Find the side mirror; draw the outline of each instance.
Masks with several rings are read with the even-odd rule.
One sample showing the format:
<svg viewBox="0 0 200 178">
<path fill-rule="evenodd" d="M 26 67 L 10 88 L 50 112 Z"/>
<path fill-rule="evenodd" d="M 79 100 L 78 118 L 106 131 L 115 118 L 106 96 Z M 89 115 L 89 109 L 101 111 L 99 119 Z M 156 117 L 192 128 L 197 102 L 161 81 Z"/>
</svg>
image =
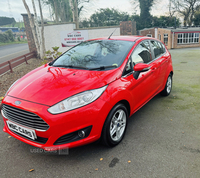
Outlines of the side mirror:
<svg viewBox="0 0 200 178">
<path fill-rule="evenodd" d="M 139 63 L 135 65 L 133 69 L 134 69 L 135 73 L 134 71 L 133 77 L 137 80 L 139 76 L 139 75 L 141 72 L 145 72 L 149 70 L 150 68 L 151 67 L 147 64 L 143 63 Z"/>
<path fill-rule="evenodd" d="M 145 72 L 149 70 L 150 68 L 151 67 L 147 64 L 143 63 L 139 63 L 134 66 L 134 71 L 143 72 Z"/>
</svg>

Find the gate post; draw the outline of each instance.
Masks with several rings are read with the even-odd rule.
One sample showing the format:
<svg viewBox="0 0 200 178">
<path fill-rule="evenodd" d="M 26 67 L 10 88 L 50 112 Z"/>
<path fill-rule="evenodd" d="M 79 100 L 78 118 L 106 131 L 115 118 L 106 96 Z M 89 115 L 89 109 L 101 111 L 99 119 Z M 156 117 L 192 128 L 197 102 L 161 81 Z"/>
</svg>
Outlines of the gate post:
<svg viewBox="0 0 200 178">
<path fill-rule="evenodd" d="M 29 17 L 28 19 L 28 14 L 21 14 L 23 17 L 25 28 L 27 39 L 30 52 L 37 51 L 36 49 L 35 42 L 33 36 L 32 30 L 30 24 Z M 33 17 L 35 16 L 32 14 L 31 14 L 33 19 Z"/>
<path fill-rule="evenodd" d="M 134 21 L 123 21 L 125 22 L 121 22 L 120 25 L 120 35 L 137 35 L 136 26 L 136 22 Z"/>
</svg>

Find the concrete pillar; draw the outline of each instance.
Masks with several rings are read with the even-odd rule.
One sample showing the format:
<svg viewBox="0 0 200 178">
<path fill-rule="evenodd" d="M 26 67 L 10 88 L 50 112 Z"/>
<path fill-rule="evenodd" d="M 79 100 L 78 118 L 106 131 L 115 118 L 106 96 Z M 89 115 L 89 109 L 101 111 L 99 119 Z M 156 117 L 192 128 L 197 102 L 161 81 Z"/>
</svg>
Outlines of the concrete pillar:
<svg viewBox="0 0 200 178">
<path fill-rule="evenodd" d="M 35 41 L 34 40 L 33 35 L 30 24 L 28 16 L 28 14 L 21 14 L 23 17 L 25 28 L 27 39 L 30 52 L 36 51 Z M 33 13 L 32 15 L 32 19 L 34 17 Z"/>
</svg>

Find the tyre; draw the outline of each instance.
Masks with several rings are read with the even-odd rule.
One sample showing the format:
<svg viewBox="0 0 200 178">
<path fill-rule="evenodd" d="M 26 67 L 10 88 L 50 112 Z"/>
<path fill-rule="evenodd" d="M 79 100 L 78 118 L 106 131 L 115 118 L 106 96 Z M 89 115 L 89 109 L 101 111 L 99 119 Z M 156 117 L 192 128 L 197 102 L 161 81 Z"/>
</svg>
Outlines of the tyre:
<svg viewBox="0 0 200 178">
<path fill-rule="evenodd" d="M 162 96 L 167 96 L 171 93 L 172 87 L 172 76 L 171 73 L 168 77 L 164 90 L 160 93 Z"/>
<path fill-rule="evenodd" d="M 114 106 L 110 112 L 104 124 L 104 126 L 102 132 L 102 142 L 103 144 L 108 146 L 113 147 L 120 143 L 124 136 L 126 131 L 128 118 L 128 113 L 126 107 L 122 104 L 118 104 Z"/>
</svg>

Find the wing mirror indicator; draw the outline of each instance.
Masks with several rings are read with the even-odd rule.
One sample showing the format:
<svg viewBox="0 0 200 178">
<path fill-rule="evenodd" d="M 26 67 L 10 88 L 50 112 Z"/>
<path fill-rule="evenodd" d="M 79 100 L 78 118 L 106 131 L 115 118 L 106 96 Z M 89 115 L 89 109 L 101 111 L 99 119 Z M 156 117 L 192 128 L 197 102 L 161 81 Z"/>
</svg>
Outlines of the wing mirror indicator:
<svg viewBox="0 0 200 178">
<path fill-rule="evenodd" d="M 144 72 L 149 70 L 150 68 L 151 67 L 147 64 L 143 63 L 139 63 L 134 66 L 134 71 Z"/>
</svg>

